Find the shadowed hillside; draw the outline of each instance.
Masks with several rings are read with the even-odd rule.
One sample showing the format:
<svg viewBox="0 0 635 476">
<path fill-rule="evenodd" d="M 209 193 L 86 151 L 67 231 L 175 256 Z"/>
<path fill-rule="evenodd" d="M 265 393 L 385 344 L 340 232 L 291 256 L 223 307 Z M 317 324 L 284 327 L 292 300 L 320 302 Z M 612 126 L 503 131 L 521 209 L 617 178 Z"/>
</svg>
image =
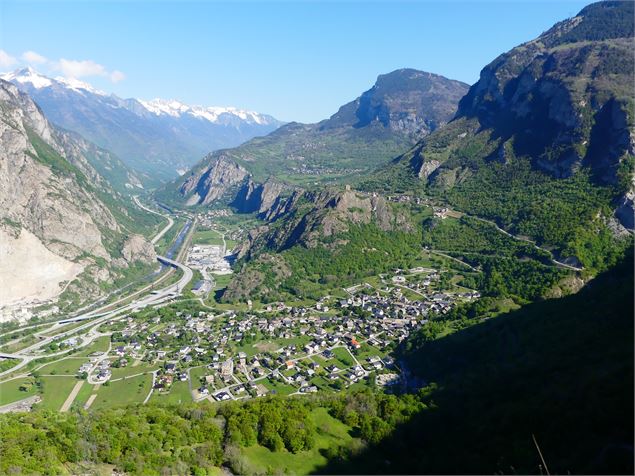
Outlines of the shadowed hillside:
<svg viewBox="0 0 635 476">
<path fill-rule="evenodd" d="M 390 437 L 350 460 L 331 462 L 321 473 L 390 473 L 394 474 L 431 473 L 539 473 L 541 461 L 532 439 L 535 435 L 551 474 L 575 473 L 633 474 L 633 272 L 631 255 L 621 266 L 598 277 L 577 295 L 534 304 L 435 341 L 426 341 L 420 333 L 401 348 L 402 358 L 416 375 L 435 383 L 420 393 L 428 408 L 397 429 Z"/>
</svg>

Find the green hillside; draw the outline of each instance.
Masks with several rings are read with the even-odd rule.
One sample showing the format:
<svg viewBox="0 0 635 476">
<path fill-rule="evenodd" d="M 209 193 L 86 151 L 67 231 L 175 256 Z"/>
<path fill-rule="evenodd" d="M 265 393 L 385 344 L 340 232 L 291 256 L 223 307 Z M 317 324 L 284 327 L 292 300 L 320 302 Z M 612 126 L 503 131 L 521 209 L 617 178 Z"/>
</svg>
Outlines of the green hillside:
<svg viewBox="0 0 635 476">
<path fill-rule="evenodd" d="M 533 304 L 437 340 L 421 332 L 410 339 L 400 349 L 401 359 L 414 376 L 429 385 L 418 394 L 428 408 L 397 428 L 388 438 L 348 461 L 335 462 L 322 470 L 329 473 L 462 474 L 518 473 L 535 474 L 549 470 L 553 474 L 629 474 L 633 472 L 633 273 L 631 256 L 616 268 L 599 276 L 577 295 Z M 543 469 L 532 435 L 536 438 L 547 465 Z"/>
</svg>

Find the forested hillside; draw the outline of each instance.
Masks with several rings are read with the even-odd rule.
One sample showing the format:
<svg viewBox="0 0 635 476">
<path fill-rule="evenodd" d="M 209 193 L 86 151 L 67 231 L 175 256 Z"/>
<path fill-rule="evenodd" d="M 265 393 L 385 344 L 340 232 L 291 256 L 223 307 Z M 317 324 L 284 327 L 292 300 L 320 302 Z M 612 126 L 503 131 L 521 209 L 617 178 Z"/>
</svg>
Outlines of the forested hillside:
<svg viewBox="0 0 635 476">
<path fill-rule="evenodd" d="M 633 94 L 633 2 L 598 2 L 583 9 L 576 17 L 559 23 L 539 37 L 502 54 L 483 69 L 479 80 L 461 101 L 457 115 L 448 125 L 420 141 L 413 149 L 369 179 L 362 180 L 362 187 L 370 190 L 431 195 L 465 212 L 495 221 L 503 228 L 528 237 L 552 249 L 562 259 L 572 264 L 580 264 L 592 273 L 609 268 L 625 245 L 623 239 L 633 227 L 633 172 L 635 148 L 632 137 L 635 98 Z"/>
</svg>

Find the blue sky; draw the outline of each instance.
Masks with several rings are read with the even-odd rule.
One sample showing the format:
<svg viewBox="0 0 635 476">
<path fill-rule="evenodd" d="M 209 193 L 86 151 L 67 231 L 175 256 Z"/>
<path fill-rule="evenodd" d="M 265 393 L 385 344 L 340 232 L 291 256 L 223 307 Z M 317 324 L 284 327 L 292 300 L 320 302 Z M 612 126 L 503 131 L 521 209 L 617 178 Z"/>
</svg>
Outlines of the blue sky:
<svg viewBox="0 0 635 476">
<path fill-rule="evenodd" d="M 7 71 L 29 62 L 39 71 L 53 75 L 75 76 L 109 92 L 125 97 L 152 98 L 173 98 L 191 104 L 234 106 L 271 114 L 283 120 L 317 121 L 330 116 L 342 105 L 373 85 L 377 75 L 408 66 L 471 83 L 478 79 L 480 69 L 499 54 L 522 42 L 532 39 L 558 21 L 576 14 L 588 1 L 481 1 L 337 2 L 203 2 L 97 1 L 41 2 L 0 0 L 0 71 Z"/>
</svg>

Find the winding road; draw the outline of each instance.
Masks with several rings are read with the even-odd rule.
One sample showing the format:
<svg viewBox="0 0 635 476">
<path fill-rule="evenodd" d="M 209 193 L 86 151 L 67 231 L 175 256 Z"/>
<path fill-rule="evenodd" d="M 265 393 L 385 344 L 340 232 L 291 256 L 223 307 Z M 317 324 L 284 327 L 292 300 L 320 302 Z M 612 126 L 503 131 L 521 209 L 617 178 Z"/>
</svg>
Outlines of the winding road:
<svg viewBox="0 0 635 476">
<path fill-rule="evenodd" d="M 139 200 L 137 195 L 133 196 L 133 200 L 137 206 L 146 211 L 153 214 L 158 215 L 167 219 L 169 223 L 150 241 L 153 245 L 157 243 L 174 224 L 174 220 L 169 215 L 160 213 L 156 211 L 150 209 L 141 204 Z"/>
<path fill-rule="evenodd" d="M 527 238 L 512 234 L 505 230 L 501 228 L 493 221 L 482 218 L 476 216 L 463 213 L 467 217 L 474 219 L 493 226 L 500 232 L 513 239 L 524 242 L 530 244 L 535 248 L 539 250 L 547 253 L 551 256 L 551 260 L 555 265 L 575 271 L 582 271 L 585 269 L 582 267 L 577 267 L 563 262 L 555 259 L 552 252 L 549 250 L 540 246 L 534 241 L 528 238 Z"/>
</svg>

